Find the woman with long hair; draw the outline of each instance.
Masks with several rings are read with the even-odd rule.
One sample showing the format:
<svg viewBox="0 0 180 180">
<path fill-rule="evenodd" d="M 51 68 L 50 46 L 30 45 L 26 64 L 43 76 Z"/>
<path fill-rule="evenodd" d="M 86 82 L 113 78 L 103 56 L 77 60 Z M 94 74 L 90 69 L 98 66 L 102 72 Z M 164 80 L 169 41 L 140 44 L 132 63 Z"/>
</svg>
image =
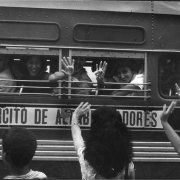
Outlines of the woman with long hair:
<svg viewBox="0 0 180 180">
<path fill-rule="evenodd" d="M 75 148 L 78 155 L 79 161 L 81 167 L 82 179 L 86 180 L 93 179 L 125 179 L 125 174 L 130 179 L 135 179 L 134 165 L 132 161 L 132 148 L 130 135 L 128 129 L 122 121 L 121 114 L 120 116 L 119 112 L 112 108 L 103 106 L 95 110 L 92 114 L 92 123 L 89 136 L 85 142 L 84 142 L 79 125 L 79 120 L 81 116 L 86 114 L 90 109 L 90 103 L 81 103 L 74 112 L 72 117 L 71 130 Z"/>
</svg>

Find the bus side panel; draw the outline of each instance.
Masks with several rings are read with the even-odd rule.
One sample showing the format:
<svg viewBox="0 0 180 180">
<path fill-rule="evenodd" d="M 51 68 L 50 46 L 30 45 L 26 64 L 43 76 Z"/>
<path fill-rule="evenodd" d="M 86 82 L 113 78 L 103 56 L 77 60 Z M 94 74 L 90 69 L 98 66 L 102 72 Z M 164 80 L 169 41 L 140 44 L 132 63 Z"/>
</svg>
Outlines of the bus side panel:
<svg viewBox="0 0 180 180">
<path fill-rule="evenodd" d="M 173 49 L 178 50 L 180 47 L 180 38 L 179 34 L 180 30 L 179 16 L 171 15 L 154 15 L 154 33 L 153 31 L 154 38 L 154 49 Z"/>
<path fill-rule="evenodd" d="M 10 23 L 13 21 L 15 27 L 16 25 L 22 23 L 34 23 L 34 30 L 32 25 L 31 30 L 35 32 L 29 32 L 29 34 L 25 34 L 28 29 L 24 29 L 22 32 L 22 36 L 29 36 L 29 41 L 26 37 L 24 40 L 18 39 L 19 35 L 13 34 L 14 39 L 9 38 L 9 40 L 6 36 L 4 40 L 0 35 L 0 43 L 4 44 L 25 45 L 59 46 L 82 47 L 115 48 L 151 49 L 151 14 L 130 13 L 110 12 L 85 11 L 81 10 L 57 10 L 43 9 L 21 8 L 10 8 L 0 7 L 0 11 L 1 15 L 0 18 L 0 23 L 3 30 L 3 24 L 1 21 L 6 21 Z M 99 42 L 78 42 L 73 40 L 72 32 L 74 27 L 78 24 L 101 25 L 105 26 L 110 25 L 114 26 L 118 26 L 139 27 L 145 30 L 144 37 L 144 42 L 140 43 L 141 44 L 136 43 L 136 38 L 133 43 L 128 43 L 125 41 L 120 42 L 116 42 L 116 38 L 114 41 L 105 43 Z M 41 23 L 45 22 L 50 23 L 52 27 L 47 26 L 49 30 L 53 29 L 52 32 L 45 34 L 42 40 L 37 38 L 38 32 L 38 28 L 41 29 L 45 26 L 39 27 L 36 26 L 38 22 Z M 118 33 L 113 36 L 116 37 L 120 35 Z M 59 39 L 58 36 L 58 28 L 59 30 Z M 56 36 L 52 34 L 56 32 Z M 134 32 L 132 31 L 132 37 Z M 11 31 L 11 28 L 8 29 Z M 126 36 L 128 37 L 128 33 Z"/>
</svg>

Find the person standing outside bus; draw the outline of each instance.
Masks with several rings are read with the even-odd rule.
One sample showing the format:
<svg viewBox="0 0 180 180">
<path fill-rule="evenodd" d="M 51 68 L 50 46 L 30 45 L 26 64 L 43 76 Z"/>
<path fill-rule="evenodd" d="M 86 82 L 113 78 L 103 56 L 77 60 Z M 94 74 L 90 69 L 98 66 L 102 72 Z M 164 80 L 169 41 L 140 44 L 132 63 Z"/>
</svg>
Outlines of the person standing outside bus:
<svg viewBox="0 0 180 180">
<path fill-rule="evenodd" d="M 123 124 L 121 115 L 115 109 L 108 107 L 103 106 L 95 110 L 92 114 L 92 122 L 89 136 L 85 142 L 84 142 L 79 125 L 79 119 L 84 115 L 90 110 L 90 103 L 82 103 L 74 110 L 72 117 L 71 128 L 72 136 L 74 144 L 78 157 L 81 169 L 82 179 L 84 180 L 107 179 L 116 179 L 121 180 L 125 178 L 126 175 L 127 179 L 135 179 L 134 165 L 132 161 L 132 149 L 129 132 L 125 124 Z"/>
<path fill-rule="evenodd" d="M 179 136 L 171 126 L 168 122 L 169 117 L 170 115 L 173 111 L 176 105 L 176 102 L 174 101 L 173 100 L 168 108 L 167 109 L 166 103 L 163 107 L 163 109 L 160 115 L 161 123 L 163 127 L 168 138 L 172 144 L 178 154 L 180 155 L 180 138 Z"/>
<path fill-rule="evenodd" d="M 10 174 L 6 176 L 2 179 L 46 179 L 47 177 L 43 172 L 37 171 L 30 169 L 30 164 L 35 153 L 37 146 L 37 141 L 35 136 L 31 131 L 24 128 L 18 127 L 13 127 L 3 132 L 2 138 L 2 159 L 4 163 L 8 168 Z"/>
</svg>

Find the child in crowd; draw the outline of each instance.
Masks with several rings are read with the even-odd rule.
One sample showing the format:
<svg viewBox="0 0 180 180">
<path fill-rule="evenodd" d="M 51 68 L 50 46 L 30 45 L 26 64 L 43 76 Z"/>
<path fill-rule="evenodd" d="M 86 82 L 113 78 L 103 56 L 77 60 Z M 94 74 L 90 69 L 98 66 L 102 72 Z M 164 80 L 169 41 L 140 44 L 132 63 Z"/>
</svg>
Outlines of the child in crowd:
<svg viewBox="0 0 180 180">
<path fill-rule="evenodd" d="M 45 174 L 41 172 L 37 171 L 33 171 L 33 170 L 29 168 L 30 163 L 35 153 L 37 145 L 36 138 L 34 134 L 30 131 L 24 128 L 16 127 L 11 128 L 6 131 L 5 131 L 2 137 L 2 146 L 3 148 L 2 153 L 2 157 L 3 161 L 8 168 L 9 170 L 9 175 L 4 177 L 4 179 L 43 179 L 47 178 Z"/>
<path fill-rule="evenodd" d="M 79 119 L 84 115 L 90 110 L 90 103 L 81 103 L 75 110 L 72 116 L 72 121 L 71 128 L 75 149 L 78 155 L 79 161 L 81 168 L 82 178 L 83 180 L 104 179 L 124 179 L 126 175 L 130 179 L 135 179 L 134 165 L 132 161 L 132 148 L 130 140 L 130 135 L 126 126 L 123 124 L 121 116 L 115 109 L 108 107 L 103 106 L 99 108 L 92 113 L 92 123 L 89 136 L 85 142 L 84 142 L 79 125 Z"/>
</svg>

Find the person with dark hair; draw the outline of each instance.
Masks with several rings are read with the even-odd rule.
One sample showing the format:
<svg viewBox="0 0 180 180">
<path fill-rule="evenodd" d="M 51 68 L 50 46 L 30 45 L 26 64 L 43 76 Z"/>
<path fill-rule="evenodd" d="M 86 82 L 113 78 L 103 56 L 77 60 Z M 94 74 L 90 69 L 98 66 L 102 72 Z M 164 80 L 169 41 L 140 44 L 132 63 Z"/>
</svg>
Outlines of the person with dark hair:
<svg viewBox="0 0 180 180">
<path fill-rule="evenodd" d="M 48 80 L 50 74 L 46 72 L 46 61 L 42 59 L 38 56 L 36 55 L 32 55 L 34 56 L 30 56 L 25 59 L 24 58 L 24 63 L 26 71 L 26 74 L 23 74 L 23 76 L 21 79 L 25 81 L 21 82 L 20 81 L 20 86 L 24 87 L 23 88 L 23 93 L 48 93 L 52 92 L 52 90 L 51 88 L 47 88 L 45 87 L 50 87 L 53 85 L 49 82 L 45 82 Z M 33 86 L 31 87 L 25 87 L 27 86 Z M 31 80 L 35 80 L 34 82 Z M 37 86 L 38 88 L 34 87 Z M 37 81 L 40 80 L 42 81 Z M 40 88 L 41 87 L 43 88 Z"/>
<path fill-rule="evenodd" d="M 134 179 L 135 177 L 134 165 L 132 161 L 132 147 L 130 134 L 127 128 L 123 122 L 120 114 L 115 109 L 108 107 L 103 106 L 95 110 L 92 114 L 92 122 L 89 136 L 85 142 L 84 142 L 79 125 L 79 119 L 84 115 L 90 110 L 90 103 L 81 103 L 75 110 L 72 116 L 71 128 L 73 140 L 76 152 L 77 152 L 81 169 L 82 178 L 83 180 L 104 179 L 123 179 L 128 176 L 129 179 Z"/>
<path fill-rule="evenodd" d="M 104 87 L 104 88 L 108 87 L 109 88 L 120 89 L 118 90 L 110 91 L 111 95 L 120 96 L 125 96 L 129 95 L 131 96 L 138 95 L 139 93 L 132 90 L 141 90 L 145 87 L 143 86 L 144 80 L 144 75 L 142 67 L 137 71 L 137 69 L 135 67 L 135 63 L 131 62 L 133 61 L 124 60 L 124 61 L 117 64 L 117 67 L 113 77 L 109 79 L 107 79 L 105 78 L 105 74 L 107 67 L 107 63 L 105 62 L 100 62 L 99 69 L 97 64 L 96 70 L 97 69 L 95 73 L 97 77 L 97 81 L 100 86 L 100 88 Z M 109 85 L 108 86 L 104 85 L 104 82 L 121 83 L 123 84 L 119 84 Z"/>
<path fill-rule="evenodd" d="M 33 171 L 33 170 L 29 168 L 30 163 L 35 153 L 37 147 L 37 143 L 35 135 L 30 131 L 24 128 L 17 127 L 13 127 L 5 131 L 2 137 L 2 156 L 3 162 L 6 164 L 9 169 L 10 175 L 4 177 L 4 179 L 45 179 L 46 177 L 47 176 L 43 173 L 38 171 Z"/>
<path fill-rule="evenodd" d="M 72 84 L 73 87 L 79 87 L 75 90 L 73 90 L 73 93 L 80 94 L 88 94 L 92 91 L 89 89 L 85 89 L 90 87 L 90 85 L 89 84 L 84 82 L 80 83 L 80 81 L 84 81 L 88 82 L 91 81 L 81 63 L 81 61 L 77 60 L 76 61 L 68 57 L 63 57 L 61 60 L 63 64 L 64 68 L 60 71 L 55 72 L 51 74 L 47 72 L 46 71 L 46 67 L 47 65 L 45 59 L 40 58 L 40 56 L 36 55 L 32 55 L 34 56 L 30 56 L 24 60 L 25 69 L 26 73 L 23 73 L 23 77 L 20 79 L 25 81 L 20 82 L 19 85 L 22 89 L 23 94 L 24 93 L 58 93 L 57 89 L 53 88 L 58 80 L 64 80 L 62 79 L 70 80 L 67 78 L 71 76 L 71 80 L 74 81 Z M 82 88 L 83 89 L 78 89 L 78 88 Z"/>
</svg>

